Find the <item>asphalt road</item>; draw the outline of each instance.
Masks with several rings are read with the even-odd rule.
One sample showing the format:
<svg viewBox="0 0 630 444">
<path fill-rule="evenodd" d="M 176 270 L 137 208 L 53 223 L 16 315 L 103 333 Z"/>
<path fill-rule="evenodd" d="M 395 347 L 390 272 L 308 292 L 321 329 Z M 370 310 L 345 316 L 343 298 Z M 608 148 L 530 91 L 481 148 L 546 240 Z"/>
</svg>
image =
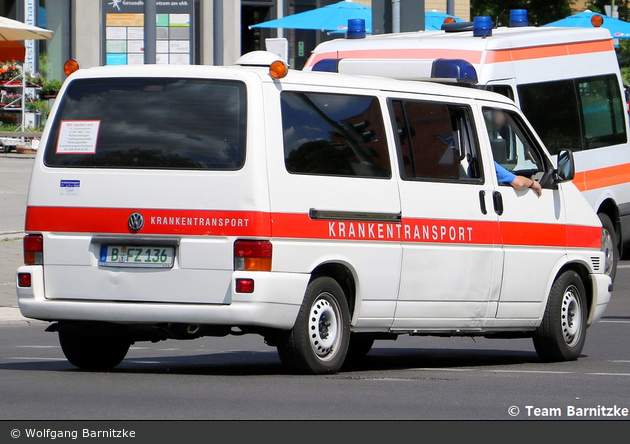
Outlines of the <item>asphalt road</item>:
<svg viewBox="0 0 630 444">
<path fill-rule="evenodd" d="M 285 373 L 274 348 L 267 347 L 259 336 L 231 337 L 135 344 L 121 365 L 109 372 L 88 372 L 77 370 L 66 361 L 59 347 L 56 333 L 44 333 L 45 323 L 0 322 L 0 419 L 17 420 L 245 419 L 294 419 L 317 420 L 352 419 L 536 419 L 535 413 L 560 414 L 563 419 L 583 408 L 597 408 L 599 413 L 621 413 L 630 407 L 630 261 L 623 261 L 618 272 L 613 299 L 601 321 L 589 329 L 583 355 L 575 362 L 546 364 L 539 361 L 530 340 L 501 340 L 458 338 L 401 337 L 396 341 L 379 341 L 361 364 L 330 376 L 296 376 Z M 0 240 L 0 277 L 10 276 L 19 260 L 19 240 Z M 0 305 L 12 311 L 11 285 L 4 285 Z M 19 207 L 20 192 L 8 194 L 4 202 Z"/>
</svg>

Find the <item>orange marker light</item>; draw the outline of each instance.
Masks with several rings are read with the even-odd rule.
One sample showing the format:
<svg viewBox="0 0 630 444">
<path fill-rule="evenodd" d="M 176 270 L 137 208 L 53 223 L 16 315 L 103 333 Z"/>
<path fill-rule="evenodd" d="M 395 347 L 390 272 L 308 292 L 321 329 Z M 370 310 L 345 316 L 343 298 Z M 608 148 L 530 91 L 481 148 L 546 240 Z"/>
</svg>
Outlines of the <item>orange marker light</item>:
<svg viewBox="0 0 630 444">
<path fill-rule="evenodd" d="M 80 69 L 80 67 L 79 62 L 74 59 L 68 59 L 64 64 L 64 73 L 68 76 Z"/>
<path fill-rule="evenodd" d="M 446 17 L 443 22 L 444 23 L 446 24 L 451 23 L 456 23 L 455 18 L 451 17 Z"/>
<path fill-rule="evenodd" d="M 604 20 L 602 16 L 596 14 L 591 17 L 591 24 L 595 27 L 601 27 L 603 23 Z"/>
<path fill-rule="evenodd" d="M 269 75 L 274 79 L 280 79 L 285 77 L 288 73 L 288 65 L 284 61 L 278 60 L 270 64 L 269 71 Z"/>
</svg>

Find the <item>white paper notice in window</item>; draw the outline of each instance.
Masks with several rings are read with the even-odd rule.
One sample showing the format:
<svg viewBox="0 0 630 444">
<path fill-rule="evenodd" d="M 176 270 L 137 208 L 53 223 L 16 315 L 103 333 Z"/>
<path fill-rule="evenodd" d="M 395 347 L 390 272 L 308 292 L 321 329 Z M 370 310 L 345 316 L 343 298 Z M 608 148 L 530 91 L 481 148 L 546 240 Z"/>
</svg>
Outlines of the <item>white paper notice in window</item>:
<svg viewBox="0 0 630 444">
<path fill-rule="evenodd" d="M 61 121 L 56 153 L 60 154 L 94 154 L 96 150 L 100 121 L 96 120 L 80 121 L 75 120 L 71 121 Z"/>
</svg>

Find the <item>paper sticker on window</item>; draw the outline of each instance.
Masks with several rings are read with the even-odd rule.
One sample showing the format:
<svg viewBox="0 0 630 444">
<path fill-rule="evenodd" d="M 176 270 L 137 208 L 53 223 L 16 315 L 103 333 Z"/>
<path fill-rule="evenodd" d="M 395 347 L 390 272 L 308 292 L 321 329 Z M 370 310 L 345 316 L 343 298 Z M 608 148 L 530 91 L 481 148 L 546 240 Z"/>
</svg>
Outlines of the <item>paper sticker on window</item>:
<svg viewBox="0 0 630 444">
<path fill-rule="evenodd" d="M 100 124 L 99 120 L 87 121 L 61 121 L 58 141 L 56 153 L 61 154 L 94 154 L 96 150 L 97 141 Z"/>
</svg>

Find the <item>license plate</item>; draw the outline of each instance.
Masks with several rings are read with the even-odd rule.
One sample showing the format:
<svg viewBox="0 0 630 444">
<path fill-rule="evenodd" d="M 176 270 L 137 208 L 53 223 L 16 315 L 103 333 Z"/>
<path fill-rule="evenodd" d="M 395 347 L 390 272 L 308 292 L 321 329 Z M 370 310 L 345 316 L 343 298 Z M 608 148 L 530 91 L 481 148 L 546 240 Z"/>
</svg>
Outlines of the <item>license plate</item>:
<svg viewBox="0 0 630 444">
<path fill-rule="evenodd" d="M 100 251 L 99 262 L 99 266 L 122 267 L 157 268 L 172 268 L 174 260 L 174 247 L 154 246 L 122 246 L 102 245 Z"/>
</svg>

